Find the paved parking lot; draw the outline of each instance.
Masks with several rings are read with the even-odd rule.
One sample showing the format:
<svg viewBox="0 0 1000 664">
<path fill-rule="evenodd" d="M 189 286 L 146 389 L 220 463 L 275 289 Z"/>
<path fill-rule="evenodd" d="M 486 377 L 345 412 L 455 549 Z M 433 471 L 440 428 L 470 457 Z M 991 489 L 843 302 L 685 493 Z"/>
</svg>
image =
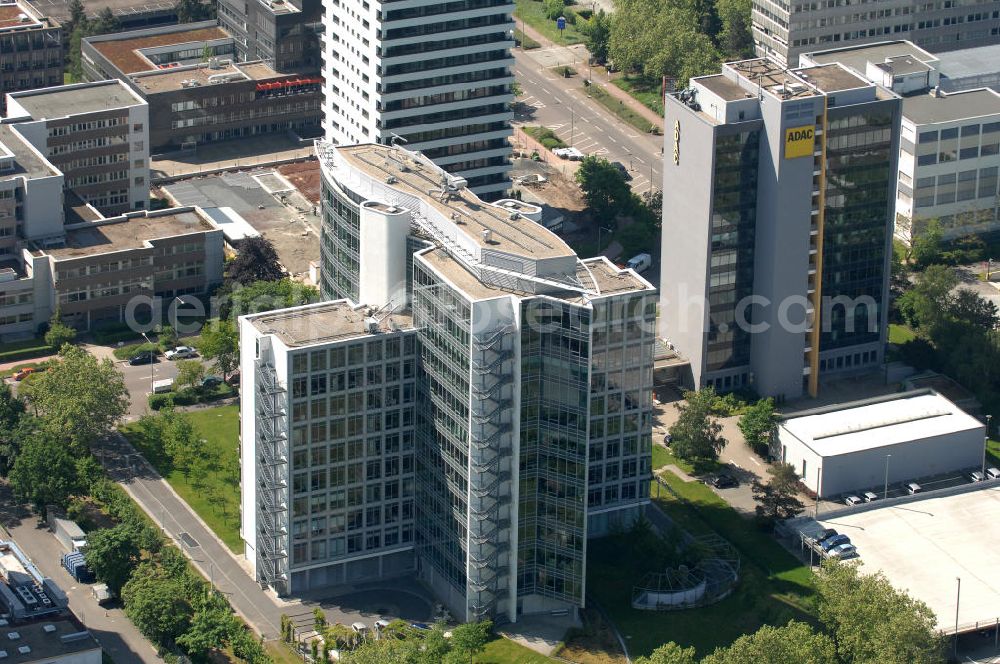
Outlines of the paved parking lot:
<svg viewBox="0 0 1000 664">
<path fill-rule="evenodd" d="M 954 629 L 957 603 L 959 624 L 994 622 L 1000 615 L 1000 577 L 995 573 L 1000 567 L 1000 530 L 996 526 L 1000 513 L 1000 485 L 992 484 L 975 491 L 957 495 L 925 499 L 824 520 L 821 514 L 820 525 L 848 535 L 857 548 L 865 573 L 883 572 L 893 585 L 926 602 L 934 611 L 941 629 Z"/>
</svg>

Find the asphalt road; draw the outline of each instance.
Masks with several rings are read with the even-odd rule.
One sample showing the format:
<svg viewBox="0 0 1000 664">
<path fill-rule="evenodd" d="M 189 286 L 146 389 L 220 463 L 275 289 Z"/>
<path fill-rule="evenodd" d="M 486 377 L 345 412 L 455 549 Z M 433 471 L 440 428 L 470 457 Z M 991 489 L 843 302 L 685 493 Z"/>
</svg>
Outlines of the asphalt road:
<svg viewBox="0 0 1000 664">
<path fill-rule="evenodd" d="M 529 125 L 541 125 L 552 129 L 563 141 L 587 154 L 597 154 L 613 162 L 618 160 L 628 168 L 632 177 L 631 185 L 636 193 L 648 192 L 652 181 L 654 189 L 662 189 L 662 157 L 663 137 L 642 133 L 622 121 L 586 95 L 583 80 L 587 76 L 585 63 L 574 59 L 574 51 L 563 47 L 552 47 L 526 51 L 514 49 L 516 63 L 514 68 L 515 76 L 523 91 L 515 121 Z M 575 66 L 578 75 L 567 79 L 557 75 L 552 67 Z"/>
<path fill-rule="evenodd" d="M 131 421 L 137 419 L 148 412 L 148 397 L 151 391 L 151 383 L 157 380 L 172 379 L 176 377 L 178 372 L 176 362 L 166 360 L 161 356 L 158 361 L 150 365 L 130 366 L 127 361 L 117 361 L 116 365 L 124 375 L 126 386 L 130 394 L 131 404 L 126 420 Z"/>
</svg>

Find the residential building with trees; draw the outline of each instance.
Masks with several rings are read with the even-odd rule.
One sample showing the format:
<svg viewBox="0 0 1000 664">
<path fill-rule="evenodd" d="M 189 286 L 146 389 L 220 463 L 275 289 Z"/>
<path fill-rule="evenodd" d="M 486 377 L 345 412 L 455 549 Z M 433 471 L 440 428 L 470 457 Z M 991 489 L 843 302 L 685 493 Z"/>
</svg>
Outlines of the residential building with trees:
<svg viewBox="0 0 1000 664">
<path fill-rule="evenodd" d="M 902 116 L 899 141 L 898 180 L 895 207 L 895 235 L 908 244 L 926 230 L 929 222 L 936 222 L 945 241 L 968 235 L 987 235 L 1000 230 L 1000 199 L 998 193 L 1000 166 L 1000 93 L 990 88 L 963 89 L 945 92 L 940 89 L 943 77 L 937 57 L 908 41 L 893 41 L 870 45 L 804 53 L 801 57 L 803 64 L 819 65 L 837 62 L 870 81 L 902 95 Z"/>
<path fill-rule="evenodd" d="M 617 268 L 605 258 L 582 260 L 559 237 L 502 202 L 486 203 L 469 191 L 467 181 L 400 147 L 371 144 L 340 147 L 318 147 L 323 181 L 322 294 L 329 302 L 241 318 L 243 481 L 243 534 L 258 580 L 282 594 L 296 594 L 318 586 L 414 569 L 459 620 L 517 619 L 519 615 L 584 607 L 587 540 L 636 520 L 647 502 L 651 460 L 652 374 L 656 289 L 631 270 Z M 388 524 L 386 502 L 412 504 L 412 512 L 394 511 Z M 403 542 L 401 529 L 412 518 L 412 542 Z"/>
<path fill-rule="evenodd" d="M 789 70 L 774 61 L 761 58 L 725 64 L 719 74 L 692 78 L 690 89 L 666 98 L 660 332 L 690 363 L 689 384 L 697 389 L 711 385 L 719 392 L 750 388 L 762 395 L 789 399 L 818 393 L 821 378 L 880 367 L 887 333 L 888 291 L 901 105 L 898 95 L 875 85 L 836 63 Z"/>
</svg>

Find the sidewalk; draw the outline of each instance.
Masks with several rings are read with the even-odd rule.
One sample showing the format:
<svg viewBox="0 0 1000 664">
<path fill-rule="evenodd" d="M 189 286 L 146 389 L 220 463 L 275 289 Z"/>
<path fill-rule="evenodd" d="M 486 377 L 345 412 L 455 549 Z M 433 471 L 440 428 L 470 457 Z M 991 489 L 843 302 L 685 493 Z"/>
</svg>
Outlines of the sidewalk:
<svg viewBox="0 0 1000 664">
<path fill-rule="evenodd" d="M 520 27 L 526 35 L 541 44 L 544 49 L 556 52 L 562 56 L 557 59 L 557 64 L 552 66 L 562 66 L 566 63 L 580 61 L 585 64 L 590 56 L 584 45 L 580 44 L 571 47 L 556 44 L 529 25 L 521 21 Z M 592 77 L 592 84 L 600 87 L 634 111 L 640 114 L 651 123 L 663 130 L 664 126 L 664 119 L 610 81 L 620 76 L 612 76 L 605 71 L 605 78 L 604 82 Z M 532 51 L 523 51 L 530 54 Z M 582 70 L 577 72 L 582 75 Z M 581 57 L 581 51 L 585 55 Z"/>
</svg>

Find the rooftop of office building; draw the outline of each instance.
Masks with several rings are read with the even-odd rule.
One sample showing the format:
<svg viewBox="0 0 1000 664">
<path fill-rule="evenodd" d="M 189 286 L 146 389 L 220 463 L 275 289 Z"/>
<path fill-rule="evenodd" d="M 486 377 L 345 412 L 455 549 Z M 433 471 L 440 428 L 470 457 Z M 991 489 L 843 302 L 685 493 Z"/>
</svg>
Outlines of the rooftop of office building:
<svg viewBox="0 0 1000 664">
<path fill-rule="evenodd" d="M 227 59 L 216 63 L 201 63 L 180 68 L 142 73 L 133 77 L 134 82 L 143 92 L 156 93 L 185 88 L 206 87 L 218 84 L 239 81 L 256 81 L 291 76 L 295 74 L 279 72 L 263 61 L 248 63 L 233 63 Z M 304 85 L 320 83 L 320 78 L 303 76 L 297 79 L 293 78 L 292 83 L 299 82 Z"/>
<path fill-rule="evenodd" d="M 708 75 L 696 78 L 695 80 L 707 89 L 726 101 L 733 101 L 753 97 L 753 94 L 743 88 L 727 76 L 720 73 L 721 74 Z"/>
<path fill-rule="evenodd" d="M 196 210 L 189 208 L 179 208 L 165 213 L 144 213 L 120 217 L 66 230 L 65 247 L 45 248 L 43 252 L 58 260 L 65 260 L 122 250 L 142 248 L 150 240 L 212 230 L 212 226 Z"/>
<path fill-rule="evenodd" d="M 801 79 L 814 86 L 820 91 L 826 93 L 832 93 L 841 91 L 869 87 L 873 84 L 836 63 L 831 64 L 821 65 L 796 69 L 794 73 Z"/>
<path fill-rule="evenodd" d="M 60 173 L 14 129 L 14 125 L 0 122 L 0 145 L 3 149 L 0 153 L 0 161 L 9 156 L 12 168 L 0 172 L 0 182 L 14 177 L 25 177 L 29 179 L 54 176 Z"/>
<path fill-rule="evenodd" d="M 9 638 L 0 645 L 0 658 L 7 664 L 60 661 L 78 653 L 100 649 L 100 645 L 86 628 L 72 619 L 56 619 L 5 626 Z M 11 638 L 9 634 L 16 634 L 17 638 Z"/>
<path fill-rule="evenodd" d="M 922 71 L 921 67 L 934 68 L 939 58 L 908 41 L 900 40 L 853 47 L 846 47 L 805 53 L 802 58 L 820 64 L 839 63 L 859 73 L 865 73 L 868 62 L 885 64 L 892 60 L 893 72 L 900 74 Z"/>
<path fill-rule="evenodd" d="M 353 338 L 404 330 L 413 329 L 412 315 L 407 312 L 394 312 L 390 314 L 376 311 L 371 307 L 355 304 L 349 300 L 337 300 L 248 316 L 247 318 L 259 332 L 277 337 L 281 342 L 290 347 L 317 345 Z"/>
<path fill-rule="evenodd" d="M 15 1 L 0 3 L 0 32 L 4 32 L 55 26 L 54 22 L 26 2 Z"/>
<path fill-rule="evenodd" d="M 551 258 L 575 255 L 572 249 L 560 238 L 537 222 L 482 201 L 468 189 L 458 188 L 443 197 L 441 189 L 448 186 L 448 176 L 439 168 L 429 161 L 413 158 L 412 153 L 387 146 L 371 144 L 337 147 L 337 151 L 354 168 L 382 181 L 407 194 L 418 197 L 452 220 L 459 230 L 484 249 L 535 258 Z"/>
<path fill-rule="evenodd" d="M 63 118 L 77 115 L 112 110 L 145 103 L 121 81 L 115 79 L 104 81 L 58 86 L 8 94 L 8 115 L 12 117 L 18 112 L 11 108 L 13 104 L 19 106 L 35 120 Z"/>
<path fill-rule="evenodd" d="M 979 74 L 997 72 L 1000 68 L 1000 44 L 943 52 L 935 56 L 940 61 L 938 67 L 942 74 L 950 78 L 956 79 L 974 76 Z"/>
<path fill-rule="evenodd" d="M 89 43 L 123 73 L 128 74 L 157 69 L 157 65 L 141 53 L 142 49 L 172 45 L 178 45 L 231 38 L 226 32 L 217 26 L 205 27 L 203 22 L 192 27 L 135 36 L 128 32 L 97 38 L 91 38 Z"/>
<path fill-rule="evenodd" d="M 974 118 L 1000 115 L 1000 94 L 990 89 L 973 90 L 945 93 L 935 96 L 926 92 L 908 96 L 903 98 L 903 117 L 918 125 L 950 122 Z"/>
</svg>

